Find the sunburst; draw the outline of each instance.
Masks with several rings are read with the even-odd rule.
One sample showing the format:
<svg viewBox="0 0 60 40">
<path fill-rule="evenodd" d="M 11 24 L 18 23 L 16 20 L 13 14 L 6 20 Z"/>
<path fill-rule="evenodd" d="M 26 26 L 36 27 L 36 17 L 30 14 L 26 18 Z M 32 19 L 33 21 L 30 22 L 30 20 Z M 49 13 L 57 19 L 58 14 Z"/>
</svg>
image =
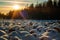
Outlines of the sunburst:
<svg viewBox="0 0 60 40">
<path fill-rule="evenodd" d="M 18 5 L 14 5 L 13 8 L 15 10 L 19 10 L 20 8 L 20 6 Z"/>
</svg>

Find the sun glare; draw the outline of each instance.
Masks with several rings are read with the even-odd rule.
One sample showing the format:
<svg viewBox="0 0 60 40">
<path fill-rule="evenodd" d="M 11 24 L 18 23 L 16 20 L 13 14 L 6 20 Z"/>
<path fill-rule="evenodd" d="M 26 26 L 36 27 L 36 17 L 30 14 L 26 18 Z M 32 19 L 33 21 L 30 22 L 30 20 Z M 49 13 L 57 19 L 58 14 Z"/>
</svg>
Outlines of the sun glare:
<svg viewBox="0 0 60 40">
<path fill-rule="evenodd" d="M 19 10 L 20 8 L 20 6 L 18 5 L 14 5 L 13 8 L 15 10 Z"/>
</svg>

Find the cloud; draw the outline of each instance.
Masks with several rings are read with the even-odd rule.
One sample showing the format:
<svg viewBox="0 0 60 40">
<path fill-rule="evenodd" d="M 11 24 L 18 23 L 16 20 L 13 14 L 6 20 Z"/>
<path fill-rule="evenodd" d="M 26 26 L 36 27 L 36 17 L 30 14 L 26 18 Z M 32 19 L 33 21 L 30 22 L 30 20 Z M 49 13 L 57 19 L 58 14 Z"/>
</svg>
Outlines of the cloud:
<svg viewBox="0 0 60 40">
<path fill-rule="evenodd" d="M 0 3 L 12 3 L 10 4 L 15 3 L 25 3 L 23 4 L 28 3 L 30 2 L 24 2 L 12 1 L 1 1 Z"/>
<path fill-rule="evenodd" d="M 0 2 L 7 1 L 13 1 L 24 2 L 31 2 L 28 0 L 0 0 Z"/>
<path fill-rule="evenodd" d="M 34 4 L 38 2 L 37 1 L 39 2 L 38 3 L 42 3 L 43 1 L 47 1 L 47 0 L 0 0 L 0 6 L 2 4 L 3 5 L 7 5 L 8 3 L 8 5 L 12 4 L 10 5 L 15 4 L 26 4 L 24 5 L 29 4 L 34 3 Z"/>
<path fill-rule="evenodd" d="M 3 6 L 8 5 L 12 5 L 17 4 L 24 5 L 32 3 L 30 2 L 19 1 L 0 1 L 0 6 L 5 5 Z"/>
</svg>

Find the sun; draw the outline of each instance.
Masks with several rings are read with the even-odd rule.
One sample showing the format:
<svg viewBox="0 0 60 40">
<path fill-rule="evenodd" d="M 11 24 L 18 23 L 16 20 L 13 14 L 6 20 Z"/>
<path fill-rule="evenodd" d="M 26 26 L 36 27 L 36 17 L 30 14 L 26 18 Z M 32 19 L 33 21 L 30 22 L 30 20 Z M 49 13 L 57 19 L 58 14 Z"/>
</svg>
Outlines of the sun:
<svg viewBox="0 0 60 40">
<path fill-rule="evenodd" d="M 15 10 L 19 10 L 20 8 L 20 6 L 18 5 L 14 5 L 13 8 Z"/>
</svg>

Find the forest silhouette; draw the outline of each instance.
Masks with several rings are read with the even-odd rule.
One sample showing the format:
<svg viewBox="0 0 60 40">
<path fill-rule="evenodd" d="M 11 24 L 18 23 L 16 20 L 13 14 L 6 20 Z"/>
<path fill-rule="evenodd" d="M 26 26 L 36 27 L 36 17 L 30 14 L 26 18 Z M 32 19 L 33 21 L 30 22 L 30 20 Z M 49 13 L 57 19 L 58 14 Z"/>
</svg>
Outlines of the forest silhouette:
<svg viewBox="0 0 60 40">
<path fill-rule="evenodd" d="M 5 15 L 1 13 L 0 14 L 0 18 L 3 19 L 36 19 L 41 20 L 39 19 L 44 20 L 59 20 L 60 18 L 60 1 L 57 3 L 56 1 L 52 2 L 52 0 L 48 0 L 48 2 L 45 2 L 41 4 L 40 2 L 39 4 L 37 3 L 35 7 L 33 3 L 32 4 L 31 3 L 29 7 L 28 4 L 25 9 L 21 10 L 11 11 L 8 13 L 6 14 L 8 15 Z M 14 14 L 15 14 L 15 15 L 14 16 Z"/>
</svg>

